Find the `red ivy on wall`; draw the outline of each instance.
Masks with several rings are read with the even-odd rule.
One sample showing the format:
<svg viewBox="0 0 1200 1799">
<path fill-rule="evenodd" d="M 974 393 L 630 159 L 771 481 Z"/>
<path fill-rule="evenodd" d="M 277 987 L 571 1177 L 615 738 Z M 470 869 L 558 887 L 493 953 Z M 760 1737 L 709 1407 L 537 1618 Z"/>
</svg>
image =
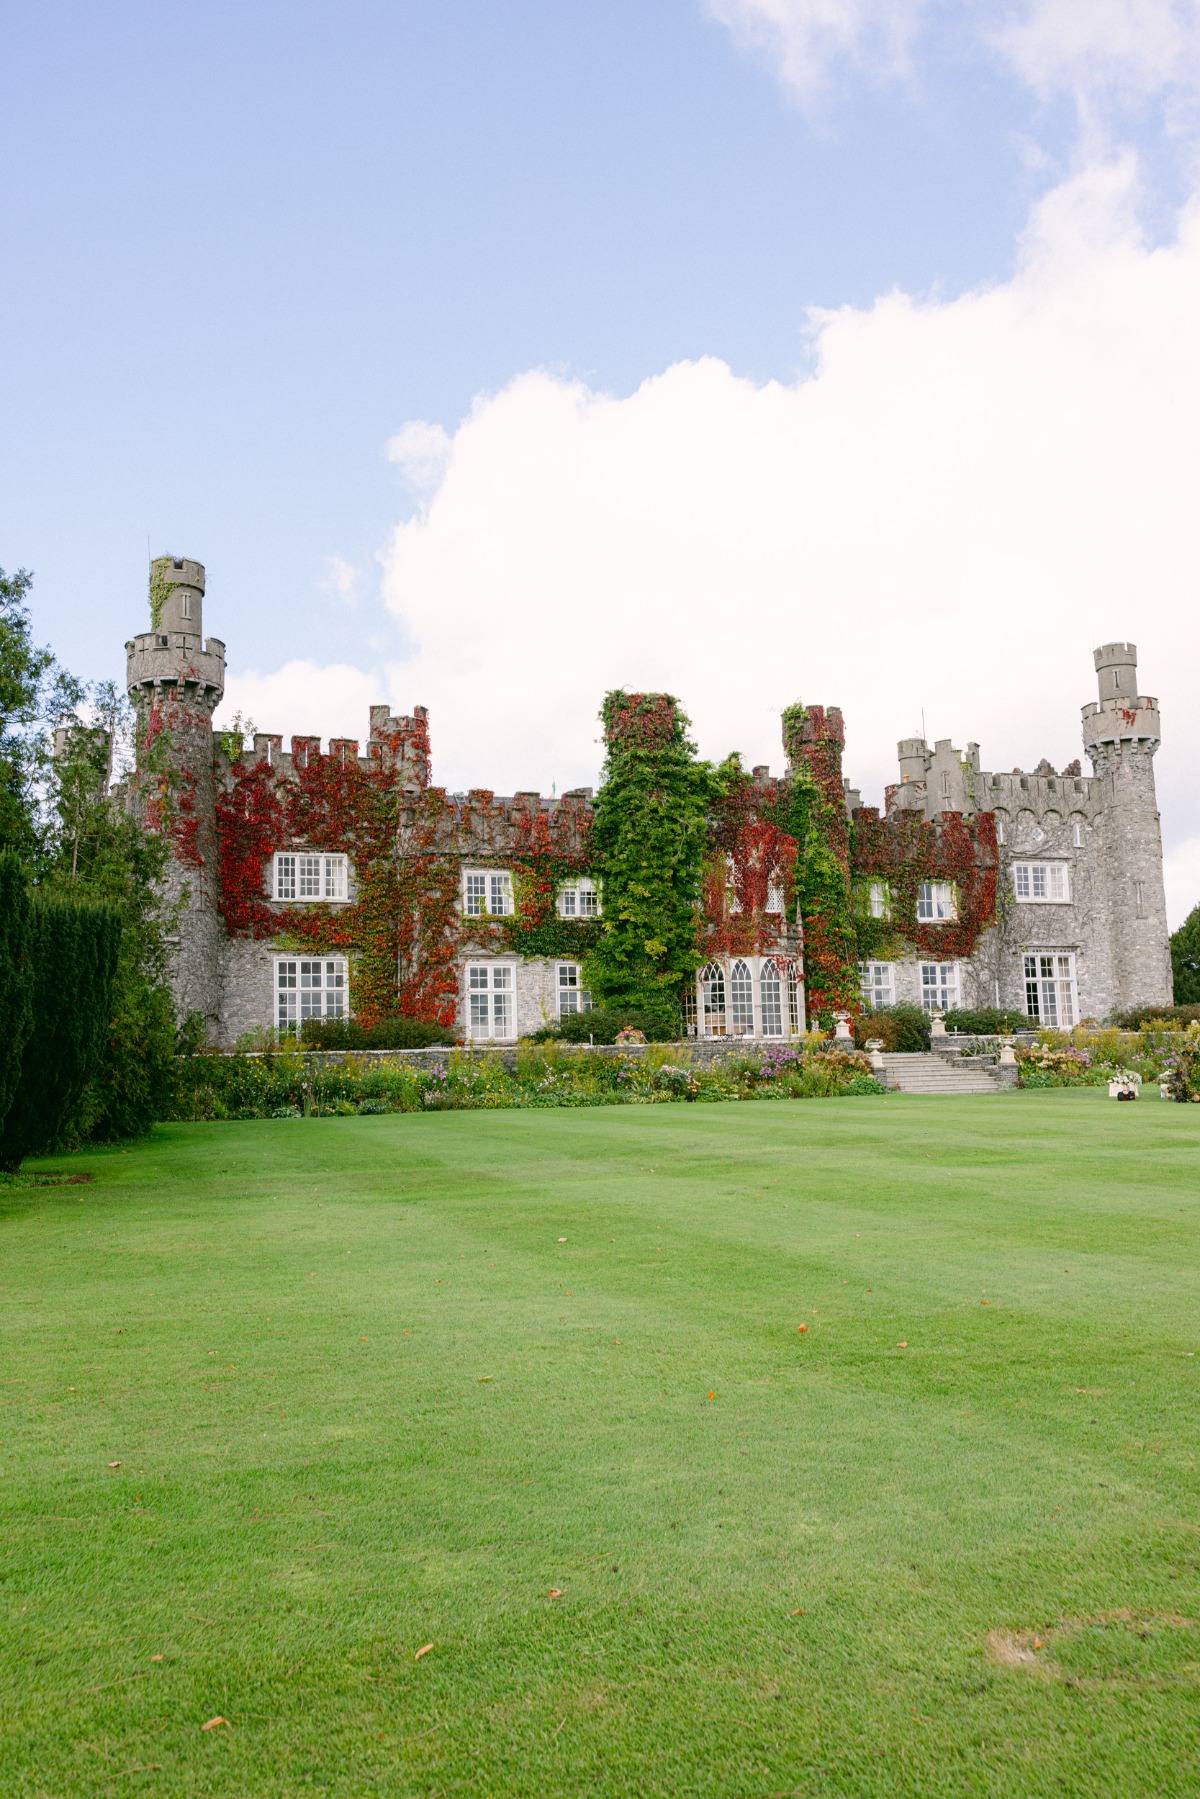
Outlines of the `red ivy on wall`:
<svg viewBox="0 0 1200 1799">
<path fill-rule="evenodd" d="M 854 870 L 860 880 L 886 880 L 890 891 L 890 921 L 858 917 L 859 935 L 864 957 L 904 945 L 919 955 L 944 961 L 970 958 L 981 934 L 996 919 L 998 852 L 994 814 L 986 811 L 968 819 L 952 811 L 929 823 L 920 813 L 901 809 L 881 818 L 875 808 L 864 808 L 854 816 Z M 948 882 L 956 890 L 958 914 L 956 921 L 921 923 L 917 917 L 919 886 L 926 882 Z"/>
</svg>

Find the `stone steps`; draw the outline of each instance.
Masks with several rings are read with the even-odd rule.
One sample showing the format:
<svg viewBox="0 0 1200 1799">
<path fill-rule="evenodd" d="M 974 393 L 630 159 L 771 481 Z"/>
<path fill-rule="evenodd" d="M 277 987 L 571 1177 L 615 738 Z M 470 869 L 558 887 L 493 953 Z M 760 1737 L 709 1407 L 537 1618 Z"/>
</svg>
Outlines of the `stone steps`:
<svg viewBox="0 0 1200 1799">
<path fill-rule="evenodd" d="M 889 1087 L 905 1093 L 926 1095 L 943 1094 L 994 1094 L 999 1090 L 995 1081 L 981 1069 L 957 1066 L 930 1052 L 894 1052 L 883 1054 L 883 1077 Z"/>
</svg>

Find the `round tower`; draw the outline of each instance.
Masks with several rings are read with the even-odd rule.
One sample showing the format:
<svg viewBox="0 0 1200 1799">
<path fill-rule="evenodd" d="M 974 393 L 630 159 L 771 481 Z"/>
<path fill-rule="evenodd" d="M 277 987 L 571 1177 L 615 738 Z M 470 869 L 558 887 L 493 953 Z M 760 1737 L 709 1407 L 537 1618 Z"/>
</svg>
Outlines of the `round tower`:
<svg viewBox="0 0 1200 1799">
<path fill-rule="evenodd" d="M 1100 697 L 1082 708 L 1083 744 L 1100 785 L 1102 834 L 1112 976 L 1112 1009 L 1119 1012 L 1146 1003 L 1171 1004 L 1173 989 L 1163 877 L 1161 833 L 1152 761 L 1161 740 L 1161 721 L 1157 699 L 1138 694 L 1136 645 L 1122 642 L 1102 645 L 1093 652 Z"/>
<path fill-rule="evenodd" d="M 192 559 L 159 557 L 150 564 L 150 629 L 127 641 L 127 690 L 138 716 L 135 796 L 145 824 L 169 839 L 172 853 L 167 882 L 169 898 L 178 905 L 178 936 L 171 972 L 179 1017 L 199 1012 L 215 1027 L 220 1014 L 223 930 L 217 907 L 219 867 L 215 821 L 215 788 L 212 716 L 224 692 L 225 646 L 219 639 L 202 637 L 205 567 Z"/>
</svg>

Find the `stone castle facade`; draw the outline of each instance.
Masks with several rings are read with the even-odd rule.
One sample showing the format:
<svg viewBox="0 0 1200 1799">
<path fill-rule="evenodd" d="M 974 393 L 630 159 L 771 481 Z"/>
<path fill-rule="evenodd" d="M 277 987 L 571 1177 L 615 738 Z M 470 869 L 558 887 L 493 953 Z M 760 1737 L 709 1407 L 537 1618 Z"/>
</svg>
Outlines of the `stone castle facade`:
<svg viewBox="0 0 1200 1799">
<path fill-rule="evenodd" d="M 251 746 L 212 729 L 224 688 L 225 644 L 203 634 L 204 568 L 194 560 L 161 558 L 152 565 L 153 627 L 127 643 L 127 688 L 138 715 L 138 763 L 128 798 L 173 844 L 169 889 L 179 908 L 172 981 L 180 1015 L 201 1014 L 211 1040 L 226 1045 L 261 1027 L 293 1028 L 308 1018 L 402 1012 L 455 1024 L 465 1039 L 503 1042 L 590 1005 L 584 971 L 588 948 L 604 928 L 603 874 L 589 863 L 593 792 L 452 795 L 431 785 L 428 717 L 372 706 L 367 743 L 299 737 L 256 734 Z M 1153 759 L 1161 737 L 1157 701 L 1138 694 L 1135 646 L 1111 643 L 1094 652 L 1100 695 L 1083 708 L 1083 745 L 1092 767 L 985 773 L 977 746 L 905 739 L 883 811 L 867 807 L 841 774 L 841 714 L 816 708 L 806 733 L 846 815 L 839 850 L 865 950 L 858 972 L 866 1005 L 912 1000 L 932 1011 L 998 1006 L 1060 1028 L 1147 1002 L 1170 1004 L 1172 988 Z M 806 1027 L 805 930 L 787 858 L 796 845 L 764 821 L 796 770 L 753 770 L 738 830 L 715 830 L 712 868 L 697 902 L 697 979 L 679 996 L 688 1029 L 700 1037 L 788 1038 Z"/>
</svg>

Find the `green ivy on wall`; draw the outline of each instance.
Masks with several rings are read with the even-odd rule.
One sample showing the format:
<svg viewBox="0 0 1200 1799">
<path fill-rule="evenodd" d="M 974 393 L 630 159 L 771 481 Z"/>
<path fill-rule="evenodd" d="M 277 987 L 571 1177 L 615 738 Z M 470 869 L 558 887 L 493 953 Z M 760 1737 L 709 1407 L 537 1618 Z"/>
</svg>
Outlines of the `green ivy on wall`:
<svg viewBox="0 0 1200 1799">
<path fill-rule="evenodd" d="M 698 759 L 687 732 L 689 722 L 671 695 L 631 694 L 618 690 L 607 694 L 601 711 L 607 749 L 603 780 L 597 799 L 592 839 L 594 866 L 602 879 L 604 916 L 598 939 L 584 966 L 588 986 L 601 1004 L 674 1011 L 684 984 L 698 967 L 697 930 L 703 871 L 708 847 L 708 807 L 714 791 L 714 770 Z"/>
</svg>

